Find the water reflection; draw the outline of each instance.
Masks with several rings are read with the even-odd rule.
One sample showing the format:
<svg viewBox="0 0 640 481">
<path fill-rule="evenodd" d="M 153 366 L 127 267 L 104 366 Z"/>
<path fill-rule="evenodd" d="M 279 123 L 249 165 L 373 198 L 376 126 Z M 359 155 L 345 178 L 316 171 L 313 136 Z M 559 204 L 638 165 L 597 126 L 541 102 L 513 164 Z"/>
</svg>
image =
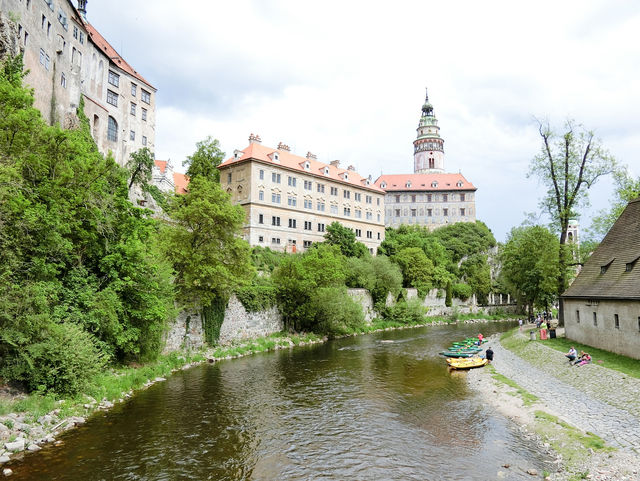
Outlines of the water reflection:
<svg viewBox="0 0 640 481">
<path fill-rule="evenodd" d="M 14 479 L 47 480 L 168 480 L 183 479 L 240 480 L 377 479 L 481 480 L 494 479 L 502 462 L 512 464 L 508 479 L 530 479 L 523 470 L 534 466 L 541 472 L 547 465 L 528 444 L 509 428 L 506 422 L 479 404 L 478 398 L 468 390 L 463 374 L 450 374 L 438 352 L 454 339 L 478 333 L 473 326 L 446 326 L 384 333 L 335 341 L 327 344 L 254 356 L 186 370 L 140 394 L 108 413 L 91 419 L 85 426 L 65 436 L 63 447 L 50 447 L 13 464 Z M 503 325 L 482 326 L 484 335 L 503 329 Z"/>
</svg>

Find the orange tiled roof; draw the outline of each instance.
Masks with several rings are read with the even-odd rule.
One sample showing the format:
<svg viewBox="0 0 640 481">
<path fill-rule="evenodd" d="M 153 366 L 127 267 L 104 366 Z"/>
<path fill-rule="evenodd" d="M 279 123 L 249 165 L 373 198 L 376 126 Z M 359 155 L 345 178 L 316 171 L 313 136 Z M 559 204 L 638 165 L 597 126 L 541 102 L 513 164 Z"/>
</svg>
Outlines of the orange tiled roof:
<svg viewBox="0 0 640 481">
<path fill-rule="evenodd" d="M 90 23 L 86 22 L 84 23 L 90 38 L 93 42 L 110 60 L 114 64 L 119 68 L 128 73 L 142 82 L 144 82 L 147 86 L 156 89 L 147 81 L 125 61 L 98 31 Z"/>
<path fill-rule="evenodd" d="M 165 173 L 166 167 L 167 165 L 167 161 L 155 160 L 155 165 L 157 166 L 161 173 Z"/>
<path fill-rule="evenodd" d="M 376 186 L 382 187 L 383 182 L 387 185 L 383 189 L 388 192 L 395 191 L 446 191 L 455 190 L 462 191 L 477 190 L 470 181 L 469 183 L 461 173 L 431 173 L 427 174 L 404 174 L 382 175 L 375 182 Z M 437 186 L 433 186 L 433 182 L 437 182 Z M 410 181 L 410 188 L 406 185 Z"/>
<path fill-rule="evenodd" d="M 189 182 L 189 178 L 185 174 L 179 173 L 174 172 L 173 177 L 175 188 L 175 192 L 178 194 L 187 194 L 187 189 Z"/>
<path fill-rule="evenodd" d="M 385 192 L 372 182 L 367 186 L 367 178 L 363 177 L 355 171 L 342 168 L 320 162 L 314 159 L 309 159 L 293 154 L 286 150 L 279 150 L 254 142 L 244 149 L 238 159 L 231 157 L 218 166 L 222 168 L 251 159 L 307 173 L 321 177 L 328 178 L 340 182 L 382 193 Z M 273 160 L 273 155 L 276 151 L 279 155 L 279 161 Z M 306 162 L 309 162 L 309 170 L 304 168 Z M 326 168 L 328 168 L 328 175 L 324 173 Z M 343 179 L 347 173 L 347 180 Z"/>
</svg>

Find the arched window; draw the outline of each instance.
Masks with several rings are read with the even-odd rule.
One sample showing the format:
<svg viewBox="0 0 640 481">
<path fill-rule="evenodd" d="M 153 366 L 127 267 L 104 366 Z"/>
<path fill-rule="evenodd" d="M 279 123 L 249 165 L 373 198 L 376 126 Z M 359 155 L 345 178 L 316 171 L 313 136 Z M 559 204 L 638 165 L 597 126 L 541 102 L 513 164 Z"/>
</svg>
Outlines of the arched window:
<svg viewBox="0 0 640 481">
<path fill-rule="evenodd" d="M 435 167 L 434 159 L 432 158 L 430 158 L 429 161 L 429 167 L 430 169 L 434 169 Z"/>
<path fill-rule="evenodd" d="M 118 140 L 118 125 L 116 121 L 113 117 L 109 116 L 108 119 L 108 128 L 107 137 L 109 141 L 113 141 L 114 142 Z"/>
<path fill-rule="evenodd" d="M 99 131 L 99 118 L 97 114 L 94 114 L 93 121 L 93 136 L 94 140 L 97 140 Z"/>
</svg>

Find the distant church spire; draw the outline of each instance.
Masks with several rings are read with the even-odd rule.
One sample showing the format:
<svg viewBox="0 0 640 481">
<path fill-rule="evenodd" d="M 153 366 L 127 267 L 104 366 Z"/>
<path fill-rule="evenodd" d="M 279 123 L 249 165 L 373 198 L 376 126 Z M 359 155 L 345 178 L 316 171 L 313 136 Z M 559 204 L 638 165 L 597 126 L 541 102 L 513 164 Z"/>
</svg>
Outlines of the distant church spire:
<svg viewBox="0 0 640 481">
<path fill-rule="evenodd" d="M 414 173 L 421 173 L 444 172 L 444 152 L 443 145 L 444 141 L 440 136 L 438 122 L 433 111 L 433 107 L 429 101 L 427 88 L 426 91 L 424 104 L 422 106 L 422 113 L 417 131 L 417 137 L 414 143 Z"/>
</svg>

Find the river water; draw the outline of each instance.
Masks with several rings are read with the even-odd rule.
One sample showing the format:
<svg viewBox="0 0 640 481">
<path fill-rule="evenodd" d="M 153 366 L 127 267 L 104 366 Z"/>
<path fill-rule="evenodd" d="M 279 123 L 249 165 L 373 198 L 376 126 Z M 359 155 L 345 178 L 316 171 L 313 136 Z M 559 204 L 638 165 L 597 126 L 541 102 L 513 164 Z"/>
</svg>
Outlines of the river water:
<svg viewBox="0 0 640 481">
<path fill-rule="evenodd" d="M 176 374 L 107 412 L 92 417 L 86 424 L 62 436 L 63 446 L 48 446 L 11 464 L 14 480 L 470 480 L 497 480 L 499 470 L 507 474 L 506 479 L 532 479 L 526 469 L 551 470 L 551 464 L 506 420 L 481 403 L 480 398 L 467 387 L 465 372 L 449 372 L 439 352 L 453 340 L 476 335 L 481 327 L 484 336 L 506 329 L 513 324 L 496 323 L 429 327 L 385 332 L 199 366 Z"/>
</svg>

